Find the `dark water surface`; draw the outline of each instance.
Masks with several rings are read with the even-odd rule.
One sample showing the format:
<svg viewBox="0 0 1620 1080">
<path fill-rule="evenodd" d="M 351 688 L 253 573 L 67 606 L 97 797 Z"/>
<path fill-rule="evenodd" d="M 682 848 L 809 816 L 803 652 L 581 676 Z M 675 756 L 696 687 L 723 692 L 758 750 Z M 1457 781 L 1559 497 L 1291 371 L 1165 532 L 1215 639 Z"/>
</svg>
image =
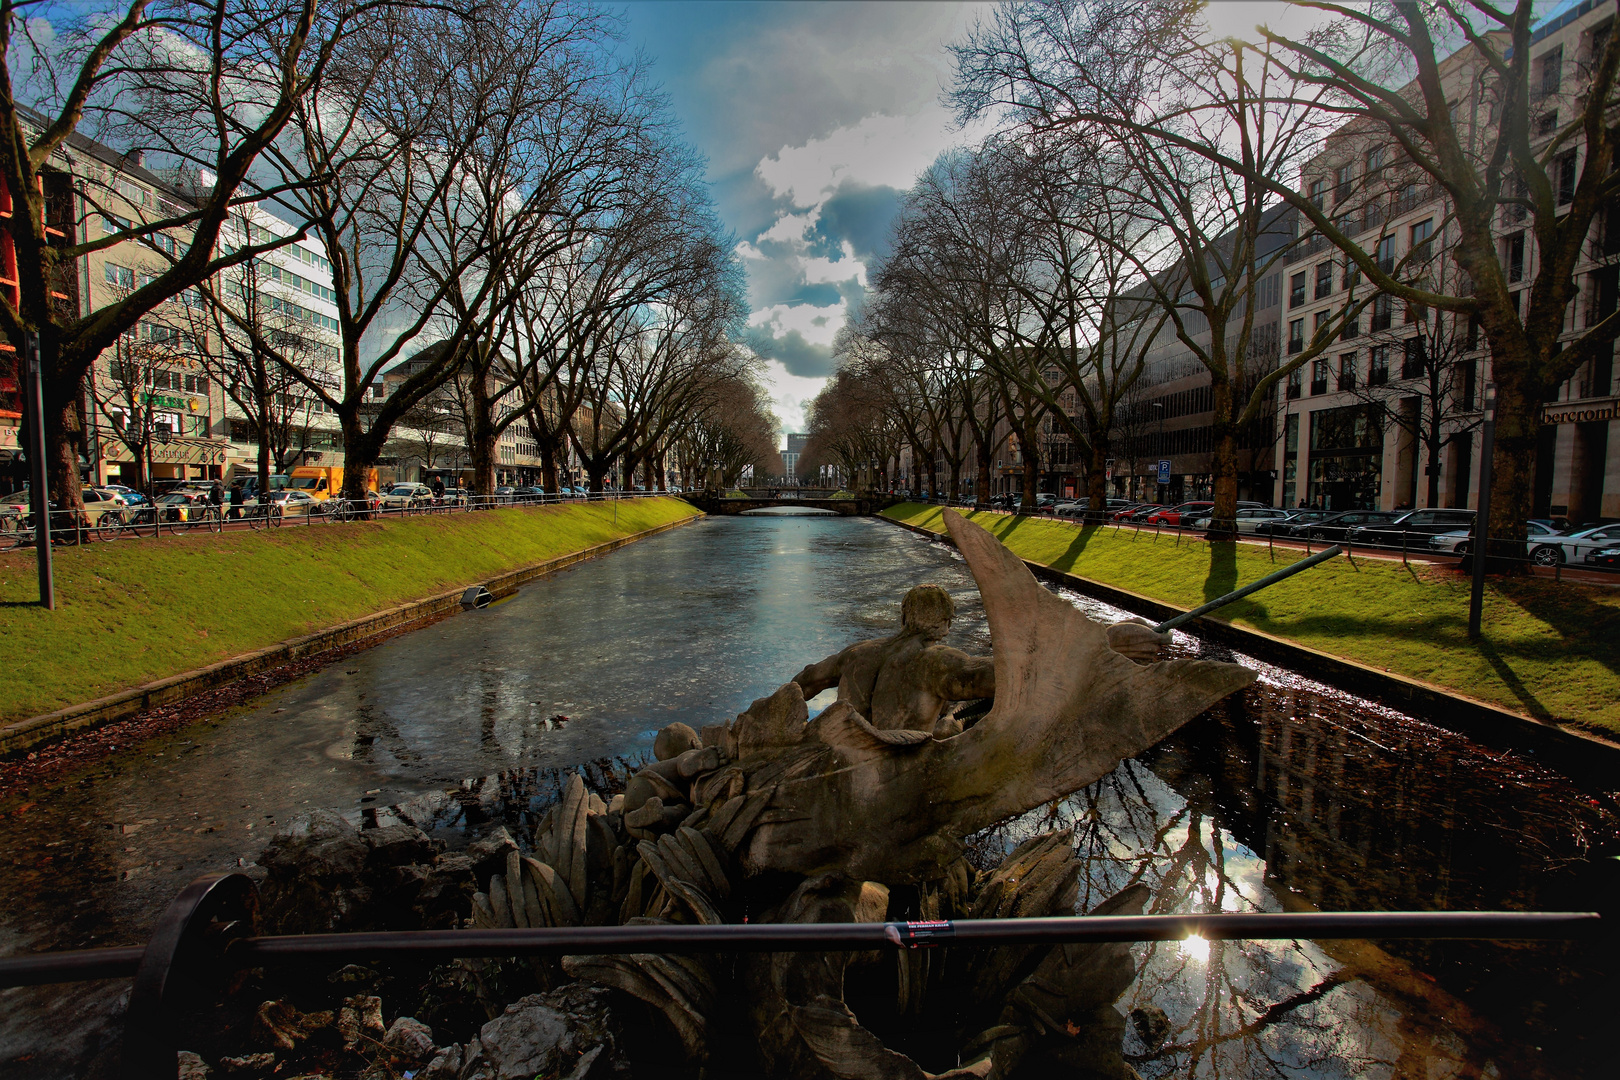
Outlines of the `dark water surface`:
<svg viewBox="0 0 1620 1080">
<path fill-rule="evenodd" d="M 953 644 L 980 653 L 990 648 L 976 589 L 955 552 L 872 520 L 752 515 L 702 520 L 528 587 L 508 601 L 396 638 L 265 696 L 248 707 L 127 750 L 83 773 L 0 804 L 0 953 L 141 942 L 172 894 L 197 874 L 249 864 L 278 825 L 311 808 L 336 808 L 355 820 L 422 797 L 442 802 L 441 827 L 450 831 L 512 809 L 512 793 L 546 795 L 560 769 L 634 764 L 661 726 L 677 719 L 697 727 L 733 716 L 816 658 L 895 626 L 902 592 L 925 580 L 949 588 L 959 607 Z M 1533 763 L 1238 656 L 1263 672 L 1260 681 L 1086 791 L 979 839 L 983 859 L 1034 830 L 1072 826 L 1085 867 L 1083 905 L 1139 880 L 1154 888 L 1153 912 L 1392 909 L 1590 909 L 1596 902 L 1598 857 L 1620 851 L 1614 804 Z M 1171 1024 L 1162 1042 L 1129 1036 L 1126 1048 L 1143 1077 L 1576 1077 L 1612 1075 L 1617 966 L 1600 948 L 1549 943 L 1218 942 L 1139 946 L 1140 977 L 1120 1005 L 1163 1009 Z M 113 1053 L 125 982 L 0 992 L 0 1077 L 76 1077 Z M 1121 614 L 1072 595 L 1070 600 L 1110 622 Z M 1196 655 L 1201 643 L 1181 638 L 1176 650 Z"/>
</svg>

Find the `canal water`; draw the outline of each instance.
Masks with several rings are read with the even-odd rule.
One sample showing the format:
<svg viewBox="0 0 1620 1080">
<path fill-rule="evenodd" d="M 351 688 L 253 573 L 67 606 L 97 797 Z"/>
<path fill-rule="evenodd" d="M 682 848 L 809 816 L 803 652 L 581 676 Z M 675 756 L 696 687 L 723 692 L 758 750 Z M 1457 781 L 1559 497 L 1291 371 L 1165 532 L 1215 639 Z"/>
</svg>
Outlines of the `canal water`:
<svg viewBox="0 0 1620 1080">
<path fill-rule="evenodd" d="M 703 519 L 527 587 L 509 600 L 385 642 L 223 715 L 121 752 L 78 775 L 0 802 L 0 953 L 143 942 L 155 915 L 182 885 L 200 873 L 249 865 L 276 827 L 313 808 L 389 821 L 398 811 L 454 840 L 495 818 L 535 814 L 575 768 L 596 779 L 635 768 L 660 727 L 677 719 L 697 727 L 733 716 L 812 660 L 895 627 L 903 591 L 926 580 L 949 589 L 959 608 L 951 643 L 978 653 L 990 645 L 975 586 L 955 551 L 871 519 L 767 515 Z M 973 856 L 988 866 L 1021 837 L 1053 827 L 1071 828 L 1084 866 L 1083 907 L 1135 881 L 1153 889 L 1152 912 L 1404 909 L 1589 909 L 1618 885 L 1599 873 L 1620 850 L 1620 823 L 1609 795 L 1585 790 L 1523 756 L 1498 750 L 1240 656 L 1262 672 L 1258 683 L 1078 795 L 974 838 Z M 1612 1075 L 1618 973 L 1612 950 L 1555 943 L 1192 942 L 1136 946 L 1139 976 L 1120 1004 L 1134 1015 L 1125 1050 L 1142 1077 L 1579 1077 Z M 0 992 L 0 1078 L 98 1076 L 113 1063 L 125 982 Z M 1177 654 L 1233 658 L 1178 634 Z M 1110 622 L 1123 614 L 1066 592 L 1071 601 Z"/>
</svg>

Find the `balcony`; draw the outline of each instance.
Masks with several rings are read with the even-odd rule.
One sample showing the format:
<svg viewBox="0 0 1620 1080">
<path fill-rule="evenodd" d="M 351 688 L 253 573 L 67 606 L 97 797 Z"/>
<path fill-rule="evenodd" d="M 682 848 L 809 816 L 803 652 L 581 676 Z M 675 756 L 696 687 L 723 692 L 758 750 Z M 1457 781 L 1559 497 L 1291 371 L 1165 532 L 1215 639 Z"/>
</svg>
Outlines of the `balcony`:
<svg viewBox="0 0 1620 1080">
<path fill-rule="evenodd" d="M 1356 383 L 1354 374 L 1350 373 L 1342 373 L 1337 378 L 1337 390 L 1342 391 L 1351 391 L 1355 389 Z"/>
<path fill-rule="evenodd" d="M 1327 393 L 1328 383 L 1326 379 L 1316 379 L 1311 384 L 1311 396 L 1319 396 Z"/>
<path fill-rule="evenodd" d="M 1286 396 L 1288 400 L 1294 400 L 1302 397 L 1302 385 L 1296 382 L 1287 383 Z"/>
<path fill-rule="evenodd" d="M 1368 382 L 1369 386 L 1381 386 L 1387 384 L 1388 380 L 1388 368 L 1375 368 L 1370 371 Z"/>
<path fill-rule="evenodd" d="M 1312 256 L 1326 250 L 1331 246 L 1325 236 L 1319 233 L 1314 233 L 1300 241 L 1288 252 L 1284 259 L 1285 265 L 1290 265 L 1301 260 Z"/>
</svg>

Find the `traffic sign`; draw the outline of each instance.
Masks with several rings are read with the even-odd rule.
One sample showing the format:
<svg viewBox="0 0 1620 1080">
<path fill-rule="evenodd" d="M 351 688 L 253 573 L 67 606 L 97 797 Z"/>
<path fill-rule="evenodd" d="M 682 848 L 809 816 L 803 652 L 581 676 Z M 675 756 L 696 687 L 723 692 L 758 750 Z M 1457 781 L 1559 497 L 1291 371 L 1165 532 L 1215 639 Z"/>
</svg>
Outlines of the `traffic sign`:
<svg viewBox="0 0 1620 1080">
<path fill-rule="evenodd" d="M 1167 459 L 1160 459 L 1157 464 L 1157 482 L 1160 484 L 1167 484 L 1170 482 L 1171 470 L 1171 461 Z"/>
</svg>

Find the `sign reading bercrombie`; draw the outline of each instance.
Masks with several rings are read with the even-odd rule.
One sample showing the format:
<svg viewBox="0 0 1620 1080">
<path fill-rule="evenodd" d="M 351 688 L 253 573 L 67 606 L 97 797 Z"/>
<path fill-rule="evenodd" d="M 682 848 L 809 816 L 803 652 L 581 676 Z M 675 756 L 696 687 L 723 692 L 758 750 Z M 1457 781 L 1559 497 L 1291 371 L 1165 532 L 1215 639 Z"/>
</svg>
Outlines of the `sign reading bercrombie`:
<svg viewBox="0 0 1620 1080">
<path fill-rule="evenodd" d="M 1543 408 L 1543 422 L 1547 424 L 1564 424 L 1614 420 L 1620 417 L 1620 397 L 1607 397 L 1545 404 Z"/>
</svg>

